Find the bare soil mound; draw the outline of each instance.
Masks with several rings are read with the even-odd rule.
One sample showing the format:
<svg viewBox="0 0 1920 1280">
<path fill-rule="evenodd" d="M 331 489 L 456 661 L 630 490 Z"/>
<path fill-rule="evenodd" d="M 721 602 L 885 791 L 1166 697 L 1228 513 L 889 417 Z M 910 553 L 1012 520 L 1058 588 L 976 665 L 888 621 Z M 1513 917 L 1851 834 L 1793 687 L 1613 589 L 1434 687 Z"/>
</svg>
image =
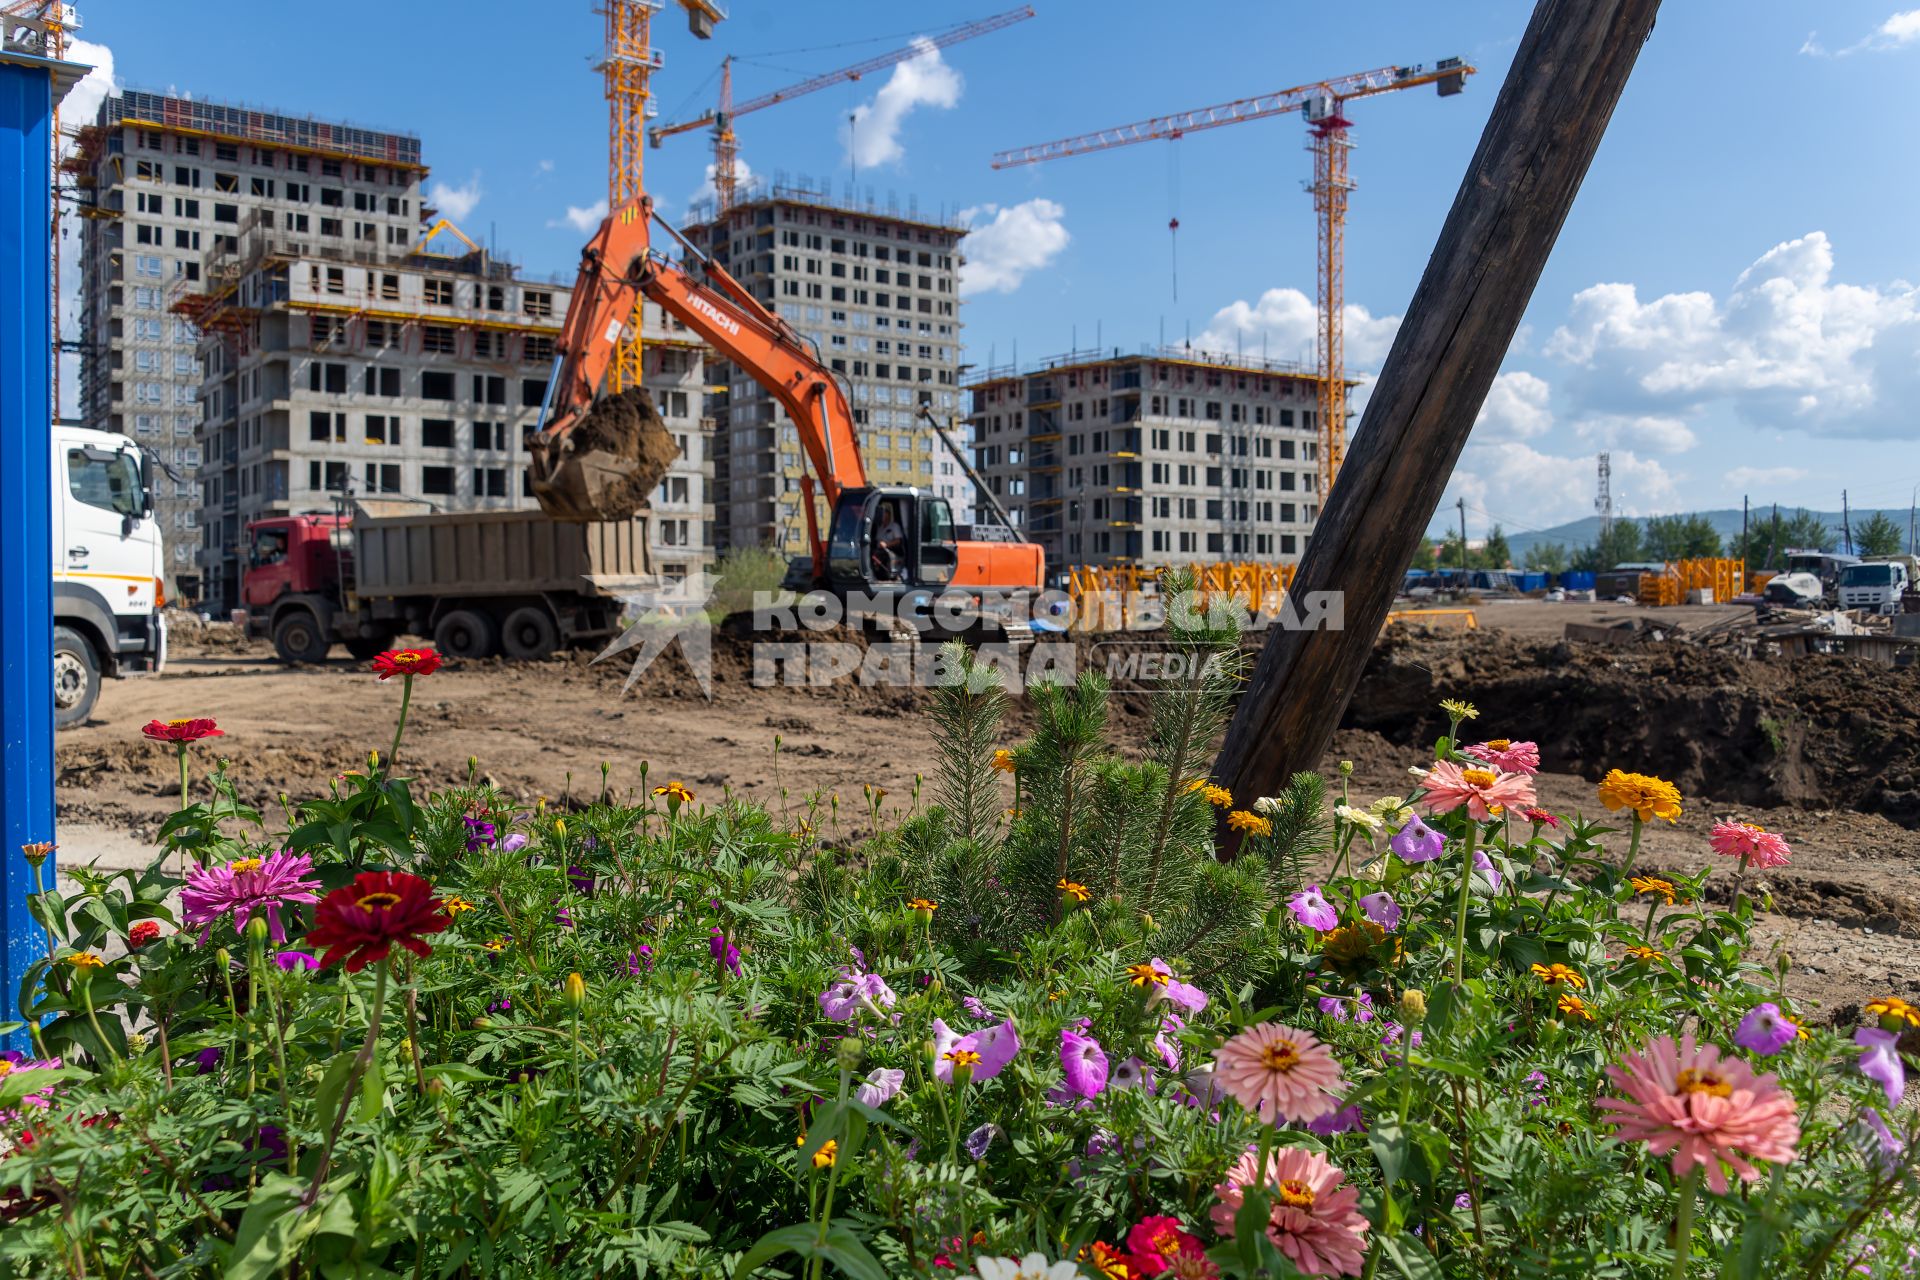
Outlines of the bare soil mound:
<svg viewBox="0 0 1920 1280">
<path fill-rule="evenodd" d="M 1883 815 L 1909 828 L 1920 827 L 1920 671 L 1888 669 L 1839 657 L 1811 656 L 1790 661 L 1757 661 L 1681 642 L 1624 650 L 1527 639 L 1484 630 L 1448 637 L 1389 634 L 1377 647 L 1346 716 L 1346 727 L 1371 731 L 1404 748 L 1430 742 L 1447 728 L 1437 701 L 1446 696 L 1470 697 L 1482 713 L 1476 727 L 1539 741 L 1544 769 L 1598 779 L 1612 766 L 1666 776 L 1689 794 L 1729 804 L 1856 810 Z"/>
</svg>

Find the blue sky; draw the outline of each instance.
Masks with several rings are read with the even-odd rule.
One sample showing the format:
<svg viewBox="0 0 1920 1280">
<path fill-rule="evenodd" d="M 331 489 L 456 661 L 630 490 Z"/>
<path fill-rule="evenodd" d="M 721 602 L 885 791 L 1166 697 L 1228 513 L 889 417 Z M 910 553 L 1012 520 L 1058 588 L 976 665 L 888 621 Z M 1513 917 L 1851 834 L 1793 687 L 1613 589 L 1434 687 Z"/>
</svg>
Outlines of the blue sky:
<svg viewBox="0 0 1920 1280">
<path fill-rule="evenodd" d="M 1920 15 L 1891 0 L 1694 0 L 1666 5 L 1444 501 L 1468 497 L 1470 529 L 1546 527 L 1590 512 L 1597 450 L 1612 449 L 1616 503 L 1635 513 L 1777 501 L 1820 508 L 1906 505 L 1920 477 L 1920 357 L 1914 146 L 1920 96 Z M 1303 125 L 1291 116 L 1003 172 L 988 167 L 993 151 L 1379 66 L 1462 55 L 1481 69 L 1459 98 L 1412 90 L 1356 104 L 1347 280 L 1350 367 L 1377 370 L 1470 157 L 1532 6 L 1519 0 L 1376 0 L 1363 6 L 1225 0 L 1204 10 L 1126 0 L 1035 0 L 1038 17 L 919 62 L 740 119 L 741 155 L 752 173 L 825 176 L 969 218 L 968 358 L 1029 361 L 1079 345 L 1135 346 L 1168 337 L 1310 359 L 1315 243 Z M 116 81 L 419 132 L 442 205 L 532 272 L 570 274 L 582 235 L 567 215 L 605 198 L 605 110 L 596 74 L 602 23 L 587 0 L 537 7 L 475 0 L 452 11 L 397 15 L 392 6 L 340 1 L 323 6 L 95 0 L 82 6 L 85 40 L 109 48 Z M 735 94 L 742 99 L 1009 6 L 1005 3 L 738 0 L 711 42 L 692 39 L 670 0 L 654 27 L 667 63 L 654 82 L 663 121 L 694 113 L 712 100 L 722 53 L 740 55 Z M 678 215 L 706 179 L 707 141 L 692 133 L 647 154 L 647 186 Z M 844 126 L 860 110 L 859 156 L 849 156 Z M 1180 219 L 1176 300 L 1168 218 Z"/>
</svg>

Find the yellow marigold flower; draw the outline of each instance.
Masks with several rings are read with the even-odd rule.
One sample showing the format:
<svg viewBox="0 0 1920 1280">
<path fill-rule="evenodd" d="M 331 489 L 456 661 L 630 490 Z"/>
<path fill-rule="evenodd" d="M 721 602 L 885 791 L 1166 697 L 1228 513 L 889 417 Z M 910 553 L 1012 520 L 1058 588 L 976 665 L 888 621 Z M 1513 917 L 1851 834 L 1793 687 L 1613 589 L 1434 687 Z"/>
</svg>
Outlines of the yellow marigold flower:
<svg viewBox="0 0 1920 1280">
<path fill-rule="evenodd" d="M 1608 810 L 1630 809 L 1644 822 L 1659 818 L 1673 823 L 1681 813 L 1681 795 L 1673 784 L 1661 778 L 1614 769 L 1608 772 L 1598 787 L 1598 796 Z"/>
<path fill-rule="evenodd" d="M 995 750 L 990 761 L 990 767 L 998 771 L 1009 773 L 1014 773 L 1016 769 L 1014 754 L 1010 749 L 1001 748 Z"/>
<path fill-rule="evenodd" d="M 461 913 L 476 909 L 474 904 L 456 895 L 452 895 L 442 900 L 442 905 L 449 916 L 457 915 Z"/>
<path fill-rule="evenodd" d="M 694 801 L 694 793 L 681 782 L 677 780 L 673 780 L 661 786 L 654 788 L 652 793 L 656 796 L 667 798 L 671 802 L 688 805 Z"/>
<path fill-rule="evenodd" d="M 1447 699 L 1440 702 L 1439 706 L 1452 720 L 1463 721 L 1475 719 L 1479 714 L 1477 708 L 1471 703 L 1459 700 Z"/>
<path fill-rule="evenodd" d="M 1272 825 L 1270 820 L 1257 814 L 1244 810 L 1234 810 L 1228 814 L 1228 825 L 1232 828 L 1244 831 L 1253 836 L 1265 837 L 1272 835 Z"/>
<path fill-rule="evenodd" d="M 937 902 L 921 897 L 916 897 L 908 900 L 906 904 L 910 910 L 930 913 L 936 910 L 938 906 Z"/>
<path fill-rule="evenodd" d="M 64 958 L 66 963 L 78 969 L 95 969 L 103 967 L 105 962 L 102 958 L 90 952 L 78 952 Z"/>
<path fill-rule="evenodd" d="M 1663 898 L 1667 905 L 1673 905 L 1678 901 L 1685 901 L 1670 881 L 1659 877 L 1645 876 L 1632 876 L 1629 882 L 1636 894 L 1643 896 L 1657 896 Z"/>
<path fill-rule="evenodd" d="M 1162 986 L 1168 983 L 1169 975 L 1149 963 L 1137 963 L 1127 967 L 1128 981 L 1136 987 Z"/>
<path fill-rule="evenodd" d="M 1227 788 L 1212 784 L 1206 784 L 1203 789 L 1204 798 L 1213 806 L 1223 808 L 1229 808 L 1233 804 L 1231 793 Z"/>
<path fill-rule="evenodd" d="M 1020 810 L 1016 807 L 1009 807 L 1004 811 L 1006 819 L 1013 820 L 1017 819 L 1020 815 Z"/>
<path fill-rule="evenodd" d="M 811 1157 L 812 1166 L 816 1169 L 828 1168 L 834 1165 L 837 1158 L 837 1140 L 829 1139 Z"/>
<path fill-rule="evenodd" d="M 1586 980 L 1576 971 L 1561 962 L 1548 965 L 1533 963 L 1530 971 L 1548 987 L 1565 985 L 1577 990 L 1585 988 Z"/>
<path fill-rule="evenodd" d="M 873 804 L 883 800 L 887 794 L 886 789 L 867 783 L 863 783 L 863 792 Z"/>
<path fill-rule="evenodd" d="M 482 944 L 483 948 L 491 952 L 499 952 L 504 950 L 507 945 L 507 940 L 503 938 L 494 938 L 486 941 Z"/>
<path fill-rule="evenodd" d="M 1391 953 L 1385 964 L 1397 964 L 1401 957 L 1402 947 L 1398 936 L 1390 936 L 1382 926 L 1372 921 L 1365 920 L 1352 924 L 1339 926 L 1327 932 L 1321 940 L 1322 952 L 1333 966 L 1346 972 L 1357 972 L 1374 964 L 1373 948 L 1391 940 Z"/>
<path fill-rule="evenodd" d="M 1594 1015 L 1589 1005 L 1578 995 L 1567 993 L 1560 996 L 1556 1002 L 1559 1012 L 1568 1017 L 1590 1023 L 1594 1021 Z"/>
<path fill-rule="evenodd" d="M 1653 947 L 1642 944 L 1629 945 L 1625 950 L 1624 956 L 1637 964 L 1648 964 L 1665 959 L 1665 953 Z"/>
<path fill-rule="evenodd" d="M 1077 902 L 1083 903 L 1089 900 L 1091 896 L 1090 890 L 1083 884 L 1069 880 L 1064 877 L 1057 881 L 1056 888 L 1062 893 L 1073 898 Z"/>
<path fill-rule="evenodd" d="M 1904 1025 L 1910 1027 L 1920 1027 L 1920 1008 L 1897 996 L 1885 996 L 1869 1000 L 1864 1007 L 1868 1016 L 1879 1019 L 1883 1024 Z"/>
<path fill-rule="evenodd" d="M 1210 785 L 1207 779 L 1203 778 L 1197 778 L 1186 784 L 1185 791 L 1188 793 L 1193 793 L 1201 791 Z"/>
</svg>

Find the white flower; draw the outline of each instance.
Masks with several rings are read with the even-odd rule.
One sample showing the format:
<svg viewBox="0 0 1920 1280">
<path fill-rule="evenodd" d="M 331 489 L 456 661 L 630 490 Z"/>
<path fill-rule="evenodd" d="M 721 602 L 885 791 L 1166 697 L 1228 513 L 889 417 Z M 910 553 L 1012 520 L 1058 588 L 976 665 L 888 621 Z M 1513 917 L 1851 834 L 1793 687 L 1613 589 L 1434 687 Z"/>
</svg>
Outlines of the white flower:
<svg viewBox="0 0 1920 1280">
<path fill-rule="evenodd" d="M 1359 809 L 1349 805 L 1340 805 L 1335 808 L 1336 817 L 1364 830 L 1370 835 L 1381 830 L 1383 825 L 1381 816 L 1369 810 Z"/>
<path fill-rule="evenodd" d="M 1412 812 L 1401 797 L 1393 796 L 1382 796 L 1370 808 L 1372 812 L 1380 817 L 1387 825 L 1396 829 L 1403 825 Z"/>
<path fill-rule="evenodd" d="M 1412 776 L 1419 779 L 1425 779 L 1431 770 L 1421 766 L 1415 765 L 1408 768 L 1408 773 Z"/>
<path fill-rule="evenodd" d="M 1069 1259 L 1050 1264 L 1043 1255 L 1035 1251 L 1022 1259 L 981 1257 L 976 1262 L 978 1280 L 1078 1280 L 1080 1273 L 1076 1264 Z"/>
<path fill-rule="evenodd" d="M 1252 807 L 1255 812 L 1264 815 L 1276 812 L 1280 806 L 1280 801 L 1278 797 L 1262 797 L 1255 800 Z"/>
</svg>

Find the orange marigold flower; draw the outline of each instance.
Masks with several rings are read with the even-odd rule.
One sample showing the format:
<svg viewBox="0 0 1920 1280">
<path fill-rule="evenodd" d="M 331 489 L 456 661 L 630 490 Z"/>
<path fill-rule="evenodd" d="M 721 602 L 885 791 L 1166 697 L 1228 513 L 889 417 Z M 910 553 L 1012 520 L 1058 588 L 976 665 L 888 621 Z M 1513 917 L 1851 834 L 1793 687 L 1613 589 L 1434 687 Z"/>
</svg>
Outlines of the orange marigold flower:
<svg viewBox="0 0 1920 1280">
<path fill-rule="evenodd" d="M 1682 811 L 1680 794 L 1673 784 L 1658 777 L 1613 769 L 1608 772 L 1598 787 L 1598 796 L 1608 810 L 1631 809 L 1643 822 L 1659 818 L 1673 823 Z"/>
<path fill-rule="evenodd" d="M 1002 748 L 995 750 L 990 761 L 990 767 L 998 771 L 1009 773 L 1016 773 L 1016 764 L 1014 754 L 1010 749 Z"/>
<path fill-rule="evenodd" d="M 1589 1005 L 1578 995 L 1567 993 L 1561 995 L 1556 1002 L 1559 1012 L 1565 1016 L 1589 1023 L 1594 1022 L 1594 1016 Z"/>
<path fill-rule="evenodd" d="M 937 902 L 921 897 L 916 897 L 908 900 L 906 904 L 910 910 L 930 913 L 936 910 L 938 906 Z"/>
<path fill-rule="evenodd" d="M 671 802 L 681 804 L 691 804 L 694 800 L 694 793 L 681 782 L 676 779 L 654 788 L 652 793 L 656 796 L 666 798 Z"/>
<path fill-rule="evenodd" d="M 65 962 L 77 969 L 95 969 L 104 967 L 105 961 L 100 957 L 90 952 L 78 952 L 64 958 Z"/>
<path fill-rule="evenodd" d="M 1882 996 L 1868 1001 L 1864 1006 L 1866 1014 L 1880 1020 L 1887 1030 L 1902 1025 L 1908 1027 L 1920 1027 L 1920 1008 L 1897 996 Z"/>
<path fill-rule="evenodd" d="M 1535 963 L 1531 965 L 1531 972 L 1549 987 L 1563 985 L 1576 989 L 1583 989 L 1586 985 L 1586 980 L 1575 970 L 1564 964 L 1556 962 L 1550 965 Z"/>
<path fill-rule="evenodd" d="M 1228 825 L 1232 828 L 1244 831 L 1251 835 L 1263 837 L 1272 835 L 1272 825 L 1269 819 L 1247 810 L 1234 810 L 1228 814 Z"/>
<path fill-rule="evenodd" d="M 442 657 L 435 649 L 405 649 L 384 651 L 372 658 L 370 666 L 382 682 L 396 676 L 429 675 L 439 670 L 442 664 Z"/>
<path fill-rule="evenodd" d="M 1660 877 L 1646 876 L 1631 876 L 1629 882 L 1636 894 L 1643 896 L 1657 896 L 1663 898 L 1667 905 L 1685 901 L 1684 895 L 1678 892 L 1672 882 Z"/>
<path fill-rule="evenodd" d="M 224 731 L 218 728 L 216 721 L 210 718 L 181 718 L 164 721 L 152 720 L 142 728 L 142 734 L 150 740 L 180 744 L 193 742 L 215 736 L 224 736 Z"/>
<path fill-rule="evenodd" d="M 1056 888 L 1064 894 L 1073 898 L 1076 902 L 1085 903 L 1091 898 L 1090 890 L 1083 884 L 1062 878 L 1056 883 Z"/>
<path fill-rule="evenodd" d="M 1646 964 L 1665 959 L 1665 953 L 1654 947 L 1642 944 L 1632 944 L 1625 949 L 1624 957 L 1638 964 Z"/>
<path fill-rule="evenodd" d="M 1130 984 L 1138 987 L 1165 986 L 1170 980 L 1170 975 L 1150 963 L 1141 963 L 1128 966 L 1126 970 Z"/>
<path fill-rule="evenodd" d="M 1209 783 L 1203 786 L 1202 792 L 1208 803 L 1216 807 L 1229 808 L 1233 803 L 1231 793 L 1227 788 Z"/>
</svg>

